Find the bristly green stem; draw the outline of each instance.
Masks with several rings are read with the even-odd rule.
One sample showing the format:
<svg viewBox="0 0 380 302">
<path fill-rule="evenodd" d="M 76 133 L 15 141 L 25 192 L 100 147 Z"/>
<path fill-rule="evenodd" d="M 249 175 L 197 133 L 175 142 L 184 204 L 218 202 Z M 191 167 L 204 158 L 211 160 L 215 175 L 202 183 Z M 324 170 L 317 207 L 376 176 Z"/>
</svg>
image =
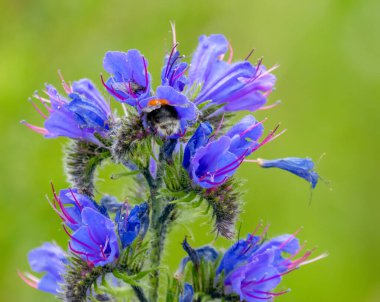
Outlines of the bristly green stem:
<svg viewBox="0 0 380 302">
<path fill-rule="evenodd" d="M 164 151 L 162 146 L 160 150 L 156 179 L 153 179 L 148 171 L 143 172 L 150 188 L 151 223 L 150 224 L 150 228 L 152 236 L 151 240 L 150 263 L 152 267 L 159 267 L 161 262 L 162 254 L 166 237 L 168 223 L 168 219 L 173 207 L 168 208 L 166 204 L 166 200 L 162 198 L 158 198 L 158 190 L 162 187 L 164 170 L 166 163 L 164 156 Z M 160 273 L 158 269 L 150 275 L 150 284 L 149 301 L 153 302 L 158 300 L 158 296 L 159 281 Z"/>
</svg>

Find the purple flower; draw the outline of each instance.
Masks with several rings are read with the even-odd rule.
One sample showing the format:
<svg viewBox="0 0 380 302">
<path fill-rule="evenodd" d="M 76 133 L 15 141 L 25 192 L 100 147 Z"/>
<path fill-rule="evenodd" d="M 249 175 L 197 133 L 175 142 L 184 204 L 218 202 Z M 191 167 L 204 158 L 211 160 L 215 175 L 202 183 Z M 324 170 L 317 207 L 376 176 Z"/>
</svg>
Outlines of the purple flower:
<svg viewBox="0 0 380 302">
<path fill-rule="evenodd" d="M 257 161 L 260 166 L 264 168 L 271 168 L 273 167 L 285 170 L 298 176 L 304 179 L 310 183 L 313 189 L 315 188 L 319 179 L 319 175 L 314 170 L 314 162 L 308 158 L 303 158 L 289 157 L 287 158 L 278 159 L 272 160 L 258 159 Z"/>
<path fill-rule="evenodd" d="M 150 92 L 150 76 L 147 70 L 147 62 L 138 50 L 132 49 L 127 52 L 111 51 L 107 52 L 104 58 L 103 65 L 105 70 L 109 73 L 113 75 L 105 84 L 102 78 L 103 84 L 108 91 L 110 93 L 119 101 L 130 105 L 136 107 L 138 103 L 138 101 L 149 96 Z"/>
<path fill-rule="evenodd" d="M 195 105 L 187 99 L 187 97 L 176 90 L 172 87 L 168 86 L 159 86 L 156 91 L 156 95 L 152 97 L 142 100 L 138 105 L 138 110 L 143 115 L 145 126 L 158 133 L 159 135 L 171 138 L 177 138 L 184 135 L 188 125 L 194 123 L 197 117 L 197 110 Z"/>
<path fill-rule="evenodd" d="M 194 101 L 197 105 L 207 101 L 211 101 L 211 105 L 222 105 L 217 112 L 245 110 L 253 111 L 257 110 L 266 103 L 268 94 L 272 91 L 275 81 L 275 77 L 259 62 L 256 67 L 247 61 L 232 63 L 232 58 L 233 52 L 226 38 L 222 35 L 216 34 L 217 35 L 201 36 L 199 40 L 199 44 L 193 56 L 189 71 L 189 90 L 196 89 L 201 85 L 201 89 Z M 230 56 L 227 62 L 223 61 L 224 56 L 227 51 L 230 47 Z"/>
<path fill-rule="evenodd" d="M 65 224 L 67 226 L 72 230 L 75 231 L 82 226 L 82 218 L 81 214 L 84 208 L 91 208 L 98 211 L 99 207 L 94 200 L 87 196 L 88 195 L 79 194 L 76 189 L 65 189 L 60 191 L 59 196 L 56 193 L 53 186 L 54 201 L 52 205 L 53 208 Z"/>
<path fill-rule="evenodd" d="M 66 254 L 60 247 L 55 244 L 46 242 L 40 247 L 34 249 L 29 252 L 28 257 L 29 265 L 34 272 L 41 273 L 45 273 L 45 275 L 40 279 L 28 273 L 25 274 L 19 273 L 20 277 L 30 286 L 37 289 L 54 294 L 58 294 L 60 291 L 60 287 L 64 280 L 63 277 L 66 271 L 66 266 L 68 262 Z"/>
<path fill-rule="evenodd" d="M 193 301 L 194 291 L 192 285 L 188 283 L 185 283 L 184 286 L 183 292 L 181 294 L 179 298 L 179 302 L 191 302 Z"/>
<path fill-rule="evenodd" d="M 69 247 L 72 252 L 77 255 L 90 264 L 96 266 L 103 266 L 110 263 L 113 263 L 119 255 L 118 239 L 115 230 L 115 226 L 114 222 L 96 210 L 86 206 L 81 213 L 82 226 L 77 229 L 72 235 L 64 228 L 66 232 L 70 237 Z"/>
<path fill-rule="evenodd" d="M 241 300 L 254 302 L 263 301 L 272 301 L 273 297 L 286 293 L 288 291 L 278 292 L 273 292 L 282 279 L 282 276 L 290 272 L 301 264 L 306 264 L 306 259 L 311 255 L 311 251 L 307 251 L 300 258 L 295 259 L 296 255 L 300 253 L 302 247 L 300 247 L 299 240 L 295 237 L 298 231 L 292 235 L 282 235 L 267 241 L 264 240 L 266 229 L 260 237 L 254 234 L 248 235 L 246 240 L 240 240 L 225 252 L 217 271 L 217 276 L 224 270 L 224 277 L 225 293 L 228 294 L 234 293 L 239 295 Z M 288 256 L 283 255 L 288 254 Z"/>
<path fill-rule="evenodd" d="M 45 113 L 33 103 L 32 103 L 41 116 L 45 118 L 44 128 L 38 127 L 22 121 L 26 126 L 48 138 L 54 138 L 59 136 L 63 136 L 75 139 L 89 141 L 101 145 L 100 141 L 96 138 L 95 134 L 105 137 L 109 130 L 109 124 L 111 117 L 111 110 L 109 105 L 89 79 L 83 79 L 73 83 L 71 87 L 63 81 L 63 86 L 69 98 L 63 96 L 51 85 L 47 85 L 45 91 L 49 99 L 44 99 L 37 95 L 35 96 L 44 104 L 47 113 Z"/>
<path fill-rule="evenodd" d="M 139 234 L 141 229 L 144 233 L 147 229 L 146 224 L 149 220 L 148 213 L 148 204 L 145 202 L 138 205 L 134 206 L 128 214 L 129 207 L 125 202 L 116 215 L 115 221 L 118 228 L 118 232 L 121 243 L 123 249 L 132 244 L 132 243 Z"/>
<path fill-rule="evenodd" d="M 211 127 L 209 124 L 201 124 L 185 148 L 185 152 L 183 166 L 188 170 L 191 177 L 195 183 L 205 188 L 211 188 L 219 185 L 223 183 L 234 174 L 236 170 L 247 156 L 274 138 L 274 130 L 265 138 L 260 143 L 259 141 L 264 129 L 261 122 L 257 122 L 253 116 L 246 116 L 240 122 L 235 125 L 224 135 L 217 139 L 210 137 Z"/>
<path fill-rule="evenodd" d="M 177 44 L 172 47 L 170 55 L 166 56 L 165 61 L 164 68 L 163 66 L 161 74 L 162 86 L 170 86 L 177 90 L 181 92 L 184 88 L 188 81 L 186 76 L 183 74 L 187 71 L 188 64 L 184 62 L 181 62 L 182 57 L 178 51 L 176 50 Z"/>
</svg>

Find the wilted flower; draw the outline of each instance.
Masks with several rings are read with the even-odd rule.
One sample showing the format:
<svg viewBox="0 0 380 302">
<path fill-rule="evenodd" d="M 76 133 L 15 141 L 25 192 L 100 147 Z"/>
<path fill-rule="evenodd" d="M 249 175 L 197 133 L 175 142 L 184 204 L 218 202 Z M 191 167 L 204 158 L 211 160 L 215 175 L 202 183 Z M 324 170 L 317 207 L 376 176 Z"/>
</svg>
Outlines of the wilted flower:
<svg viewBox="0 0 380 302">
<path fill-rule="evenodd" d="M 217 139 L 211 139 L 211 126 L 207 123 L 201 124 L 186 146 L 184 156 L 183 166 L 188 170 L 191 177 L 195 183 L 205 188 L 210 188 L 224 183 L 228 178 L 232 176 L 247 156 L 274 138 L 274 130 L 265 138 L 260 143 L 259 141 L 264 129 L 261 122 L 257 122 L 253 116 L 246 116 L 240 122 L 235 125 L 224 135 Z"/>
<path fill-rule="evenodd" d="M 111 110 L 109 105 L 89 79 L 83 79 L 73 83 L 71 87 L 63 81 L 63 86 L 69 98 L 63 96 L 51 85 L 47 85 L 45 92 L 49 99 L 45 99 L 37 95 L 36 96 L 44 105 L 48 113 L 44 113 L 33 103 L 32 103 L 41 116 L 45 118 L 44 128 L 38 127 L 22 121 L 26 126 L 48 138 L 53 138 L 61 136 L 92 142 L 101 145 L 101 143 L 95 135 L 106 136 L 109 130 L 109 125 L 111 118 Z"/>
<path fill-rule="evenodd" d="M 189 88 L 195 90 L 199 85 L 201 88 L 194 101 L 197 105 L 210 100 L 212 105 L 223 105 L 217 112 L 245 110 L 254 111 L 260 108 L 266 103 L 268 94 L 272 91 L 275 81 L 275 77 L 259 62 L 256 67 L 247 61 L 232 63 L 232 59 L 233 51 L 226 38 L 222 35 L 201 36 L 199 40 L 199 44 L 193 56 L 189 70 Z M 223 59 L 229 47 L 230 49 L 230 55 L 227 63 Z"/>
<path fill-rule="evenodd" d="M 145 202 L 135 206 L 130 211 L 128 214 L 129 208 L 128 204 L 124 203 L 116 215 L 115 221 L 117 225 L 118 231 L 119 236 L 121 243 L 123 249 L 130 245 L 135 239 L 139 235 L 140 231 L 146 232 L 147 226 L 145 226 L 149 219 L 148 214 L 148 204 Z"/>
<path fill-rule="evenodd" d="M 127 52 L 111 51 L 107 52 L 104 58 L 103 65 L 106 71 L 113 75 L 105 84 L 102 78 L 102 80 L 105 87 L 117 100 L 135 107 L 138 105 L 138 101 L 149 96 L 150 94 L 150 76 L 147 70 L 147 60 L 142 56 L 138 50 L 132 49 Z"/>
<path fill-rule="evenodd" d="M 260 166 L 264 168 L 271 168 L 273 167 L 285 170 L 298 176 L 304 179 L 310 183 L 313 189 L 317 184 L 319 179 L 319 175 L 314 170 L 314 163 L 310 158 L 305 158 L 287 157 L 289 158 L 284 158 L 272 160 L 258 159 L 257 161 Z"/>
<path fill-rule="evenodd" d="M 30 274 L 26 273 L 25 274 L 19 273 L 20 277 L 30 286 L 37 289 L 54 294 L 58 294 L 60 291 L 60 286 L 63 281 L 63 276 L 66 270 L 66 266 L 68 262 L 66 254 L 60 247 L 52 243 L 46 242 L 41 246 L 30 251 L 28 256 L 28 260 L 31 268 L 34 272 L 41 273 L 45 273 L 45 275 L 40 279 Z"/>
</svg>

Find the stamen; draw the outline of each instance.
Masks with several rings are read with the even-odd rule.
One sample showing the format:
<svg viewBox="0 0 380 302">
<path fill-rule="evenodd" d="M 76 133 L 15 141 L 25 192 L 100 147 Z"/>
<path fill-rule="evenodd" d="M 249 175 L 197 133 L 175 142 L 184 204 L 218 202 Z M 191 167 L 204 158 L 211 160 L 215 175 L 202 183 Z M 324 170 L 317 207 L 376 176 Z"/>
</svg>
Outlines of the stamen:
<svg viewBox="0 0 380 302">
<path fill-rule="evenodd" d="M 174 21 L 170 21 L 171 28 L 172 32 L 173 45 L 177 45 L 176 38 L 176 32 L 175 23 Z"/>
<path fill-rule="evenodd" d="M 47 129 L 40 127 L 32 125 L 28 123 L 24 120 L 20 121 L 20 123 L 26 126 L 32 130 L 38 133 L 43 135 L 47 135 L 49 133 Z"/>
<path fill-rule="evenodd" d="M 118 93 L 113 87 L 110 87 L 105 83 L 102 75 L 100 75 L 101 79 L 101 81 L 103 85 L 109 93 L 110 93 L 122 100 L 126 100 L 126 98 Z"/>
<path fill-rule="evenodd" d="M 229 57 L 227 63 L 230 64 L 231 64 L 233 57 L 234 52 L 233 51 L 232 45 L 229 43 L 228 42 L 228 47 L 230 52 L 229 55 Z"/>
<path fill-rule="evenodd" d="M 301 227 L 295 232 L 285 241 L 279 246 L 279 249 L 283 249 L 290 241 L 294 239 L 297 235 L 303 228 L 303 226 Z"/>
<path fill-rule="evenodd" d="M 71 234 L 70 233 L 67 229 L 65 225 L 64 224 L 62 225 L 65 232 L 70 238 L 71 240 L 75 241 L 81 245 L 82 245 L 87 248 L 96 252 L 97 252 L 99 251 L 93 248 L 95 247 L 90 246 L 87 244 L 81 241 L 76 238 Z"/>
<path fill-rule="evenodd" d="M 257 110 L 266 110 L 271 109 L 275 107 L 276 107 L 282 103 L 281 100 L 279 100 L 274 103 L 270 105 L 261 107 Z"/>
<path fill-rule="evenodd" d="M 328 257 L 329 254 L 326 252 L 325 252 L 320 255 L 316 257 L 309 260 L 303 262 L 298 265 L 300 266 L 304 265 L 309 264 L 322 259 Z"/>
<path fill-rule="evenodd" d="M 38 113 L 45 119 L 49 118 L 48 117 L 48 116 L 45 115 L 37 106 L 30 98 L 29 101 Z"/>
<path fill-rule="evenodd" d="M 178 43 L 176 43 L 172 48 L 170 54 L 168 58 L 167 64 L 165 72 L 165 77 L 166 79 L 169 71 L 169 65 L 171 64 L 170 62 L 173 55 L 176 47 L 177 47 Z"/>
<path fill-rule="evenodd" d="M 77 224 L 77 223 L 70 215 L 66 210 L 66 209 L 63 204 L 59 197 L 57 195 L 53 184 L 51 181 L 51 185 L 54 197 L 58 204 L 63 214 L 68 221 L 73 224 Z"/>
<path fill-rule="evenodd" d="M 254 47 L 249 53 L 245 59 L 245 61 L 249 61 L 248 60 L 251 56 L 255 50 Z"/>
<path fill-rule="evenodd" d="M 62 86 L 63 88 L 67 94 L 71 94 L 73 91 L 70 85 L 67 84 L 64 79 L 62 75 L 60 70 L 58 70 L 58 74 L 61 81 Z"/>
<path fill-rule="evenodd" d="M 145 81 L 145 85 L 144 92 L 146 92 L 147 88 L 148 90 L 149 78 L 148 73 L 146 60 L 144 56 L 142 58 L 144 67 Z"/>
<path fill-rule="evenodd" d="M 268 120 L 268 118 L 264 118 L 262 121 L 258 122 L 255 123 L 255 124 L 248 128 L 244 131 L 241 134 L 240 132 L 240 137 L 244 136 L 247 132 L 249 132 L 258 126 L 262 124 L 266 121 Z"/>
<path fill-rule="evenodd" d="M 81 212 L 83 208 L 80 204 L 71 188 L 69 188 L 69 190 L 77 206 L 78 206 L 80 210 Z"/>
<path fill-rule="evenodd" d="M 218 136 L 217 135 L 219 132 L 224 122 L 225 114 L 224 112 L 222 116 L 222 117 L 217 129 L 216 130 L 214 134 L 214 136 Z"/>
<path fill-rule="evenodd" d="M 22 273 L 19 271 L 17 271 L 17 272 L 19 276 L 25 283 L 33 288 L 37 289 L 38 288 L 38 284 L 40 280 L 36 278 L 36 277 L 29 274 L 26 277 L 26 274 Z"/>
</svg>

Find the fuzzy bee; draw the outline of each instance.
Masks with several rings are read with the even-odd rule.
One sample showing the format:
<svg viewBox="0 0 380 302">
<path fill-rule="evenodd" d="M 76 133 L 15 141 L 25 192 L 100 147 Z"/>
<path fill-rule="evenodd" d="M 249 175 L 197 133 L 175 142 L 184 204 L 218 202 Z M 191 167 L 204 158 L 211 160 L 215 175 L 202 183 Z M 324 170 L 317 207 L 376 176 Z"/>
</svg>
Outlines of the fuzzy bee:
<svg viewBox="0 0 380 302">
<path fill-rule="evenodd" d="M 146 113 L 146 120 L 149 127 L 154 131 L 163 136 L 167 137 L 175 134 L 180 132 L 181 128 L 180 121 L 177 110 L 172 106 L 170 106 L 168 101 L 163 99 L 155 99 L 149 102 L 148 107 L 144 108 L 144 112 Z"/>
</svg>

